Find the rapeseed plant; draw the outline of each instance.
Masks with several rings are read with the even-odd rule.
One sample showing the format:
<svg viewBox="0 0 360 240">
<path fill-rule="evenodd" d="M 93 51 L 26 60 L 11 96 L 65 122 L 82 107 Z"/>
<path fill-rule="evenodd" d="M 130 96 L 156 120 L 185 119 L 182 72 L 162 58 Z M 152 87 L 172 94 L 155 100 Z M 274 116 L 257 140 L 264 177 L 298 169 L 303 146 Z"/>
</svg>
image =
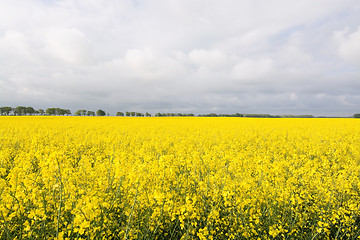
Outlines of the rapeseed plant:
<svg viewBox="0 0 360 240">
<path fill-rule="evenodd" d="M 240 118 L 160 118 L 72 117 L 0 117 L 0 239 L 218 239 L 354 239 L 360 237 L 360 125 L 356 119 L 262 119 Z"/>
</svg>

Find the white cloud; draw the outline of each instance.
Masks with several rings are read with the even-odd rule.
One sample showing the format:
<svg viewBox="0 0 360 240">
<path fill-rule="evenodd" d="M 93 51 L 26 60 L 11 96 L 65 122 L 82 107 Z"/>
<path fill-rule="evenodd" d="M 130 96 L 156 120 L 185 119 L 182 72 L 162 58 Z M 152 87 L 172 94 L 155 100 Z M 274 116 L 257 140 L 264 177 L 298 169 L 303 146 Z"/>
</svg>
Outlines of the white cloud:
<svg viewBox="0 0 360 240">
<path fill-rule="evenodd" d="M 38 57 L 34 48 L 32 39 L 31 39 L 21 32 L 12 30 L 4 31 L 3 37 L 0 37 L 0 61 L 3 65 L 10 64 L 31 64 L 36 63 Z"/>
<path fill-rule="evenodd" d="M 346 28 L 342 31 L 338 31 L 334 32 L 334 39 L 338 42 L 339 42 L 338 52 L 339 54 L 344 60 L 356 65 L 360 66 L 360 25 L 357 30 L 351 33 L 348 33 L 350 29 Z"/>
<path fill-rule="evenodd" d="M 254 60 L 250 59 L 246 59 L 242 60 L 234 66 L 232 70 L 232 74 L 234 78 L 240 80 L 245 80 L 243 81 L 268 77 L 275 71 L 274 67 L 273 60 L 268 58 L 263 59 Z"/>
<path fill-rule="evenodd" d="M 217 69 L 222 69 L 227 63 L 228 59 L 226 55 L 222 52 L 218 50 L 208 50 L 200 49 L 202 50 L 195 49 L 197 50 L 193 50 L 188 54 L 189 58 L 189 61 L 199 67 L 204 67 L 210 69 L 216 70 Z"/>
<path fill-rule="evenodd" d="M 360 10 L 356 0 L 345 0 L 293 1 L 277 0 L 270 2 L 264 0 L 246 1 L 228 0 L 224 1 L 162 0 L 147 1 L 85 0 L 20 0 L 14 1 L 6 0 L 0 2 L 0 105 L 33 104 L 69 105 L 74 108 L 83 107 L 94 108 L 107 106 L 109 110 L 160 111 L 175 111 L 187 109 L 196 112 L 206 112 L 212 110 L 223 112 L 236 112 L 240 111 L 278 113 L 296 113 L 302 105 L 304 112 L 320 113 L 324 108 L 331 115 L 331 107 L 326 107 L 327 102 L 336 108 L 334 112 L 351 113 L 360 102 L 359 70 Z"/>
<path fill-rule="evenodd" d="M 92 45 L 90 41 L 86 37 L 84 33 L 79 30 L 75 28 L 68 29 L 66 28 L 51 28 L 46 34 L 46 50 L 55 57 L 72 64 L 88 64 L 94 62 L 94 58 L 92 50 Z"/>
</svg>

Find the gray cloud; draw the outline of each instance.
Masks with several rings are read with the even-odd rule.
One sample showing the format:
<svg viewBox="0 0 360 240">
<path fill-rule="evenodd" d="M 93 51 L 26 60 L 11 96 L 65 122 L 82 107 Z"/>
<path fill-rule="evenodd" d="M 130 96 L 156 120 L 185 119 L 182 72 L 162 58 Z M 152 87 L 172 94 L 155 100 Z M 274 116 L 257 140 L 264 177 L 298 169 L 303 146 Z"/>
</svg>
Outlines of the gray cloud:
<svg viewBox="0 0 360 240">
<path fill-rule="evenodd" d="M 347 116 L 359 111 L 360 99 L 360 8 L 355 0 L 284 1 L 280 0 L 269 2 L 264 0 L 248 1 L 176 1 L 156 0 L 152 1 L 76 0 L 19 0 L 0 2 L 0 105 L 31 105 L 37 108 L 43 108 L 55 106 L 66 107 L 76 110 L 82 108 L 93 109 L 102 108 L 112 113 L 119 111 L 184 112 L 204 113 L 208 112 L 229 113 L 239 112 L 254 113 L 334 115 Z"/>
</svg>

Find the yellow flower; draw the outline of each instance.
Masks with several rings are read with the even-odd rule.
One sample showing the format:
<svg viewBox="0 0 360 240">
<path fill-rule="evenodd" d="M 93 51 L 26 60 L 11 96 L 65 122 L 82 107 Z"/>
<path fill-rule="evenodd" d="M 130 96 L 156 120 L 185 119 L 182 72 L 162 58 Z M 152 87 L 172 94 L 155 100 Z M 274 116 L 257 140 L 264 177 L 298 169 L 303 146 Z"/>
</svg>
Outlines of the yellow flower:
<svg viewBox="0 0 360 240">
<path fill-rule="evenodd" d="M 0 117 L 0 226 L 0 235 L 9 234 L 14 237 L 19 229 L 24 229 L 24 237 L 43 238 L 44 225 L 49 236 L 61 238 L 81 235 L 86 239 L 135 238 L 140 237 L 187 239 L 232 239 L 244 238 L 253 239 L 292 238 L 309 239 L 317 231 L 326 239 L 334 229 L 343 237 L 355 238 L 359 228 L 360 207 L 358 194 L 360 183 L 359 175 L 360 137 L 360 123 L 354 119 L 264 119 L 242 118 L 138 118 L 42 117 Z"/>
</svg>

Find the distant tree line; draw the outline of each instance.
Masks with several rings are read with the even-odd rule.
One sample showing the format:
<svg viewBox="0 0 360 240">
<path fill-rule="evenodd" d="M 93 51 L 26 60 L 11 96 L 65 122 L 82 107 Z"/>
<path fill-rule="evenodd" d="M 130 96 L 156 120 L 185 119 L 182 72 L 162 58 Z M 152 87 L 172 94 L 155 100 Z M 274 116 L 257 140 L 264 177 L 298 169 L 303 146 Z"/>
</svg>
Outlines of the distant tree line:
<svg viewBox="0 0 360 240">
<path fill-rule="evenodd" d="M 282 116 L 278 115 L 262 114 L 243 114 L 239 113 L 231 114 L 221 114 L 212 113 L 208 114 L 201 114 L 197 116 L 206 117 L 245 117 L 262 118 L 279 118 Z"/>
<path fill-rule="evenodd" d="M 202 117 L 244 117 L 244 114 L 237 113 L 233 114 L 222 114 L 210 113 L 208 114 L 200 114 L 197 116 Z"/>
<path fill-rule="evenodd" d="M 67 116 L 71 115 L 71 111 L 69 109 L 53 108 L 48 108 L 47 110 L 46 108 L 45 114 L 48 115 L 55 115 L 62 116 L 67 115 Z"/>
<path fill-rule="evenodd" d="M 3 115 L 10 115 L 13 110 L 13 108 L 9 107 L 0 107 L 0 114 Z"/>
<path fill-rule="evenodd" d="M 315 116 L 311 115 L 279 115 L 261 114 L 243 114 L 239 113 L 231 114 L 221 114 L 212 113 L 208 114 L 201 114 L 197 116 L 206 117 L 240 117 L 259 118 L 312 118 Z"/>
<path fill-rule="evenodd" d="M 117 112 L 116 116 L 120 116 L 135 117 L 151 117 L 152 115 L 150 113 L 146 112 L 145 114 L 138 112 L 128 112 L 128 111 L 124 113 L 122 112 Z"/>
<path fill-rule="evenodd" d="M 285 118 L 314 118 L 314 116 L 312 115 L 283 115 L 280 117 Z"/>
<path fill-rule="evenodd" d="M 27 116 L 38 115 L 61 116 L 67 115 L 65 116 L 73 115 L 69 109 L 55 108 L 47 108 L 46 110 L 40 109 L 35 110 L 33 107 L 18 106 L 14 108 L 10 107 L 0 107 L 0 116 L 7 116 L 11 115 L 16 116 Z M 337 118 L 335 117 L 320 116 L 316 117 L 312 115 L 281 115 L 259 114 L 246 114 L 242 113 L 228 114 L 222 114 L 211 113 L 207 114 L 200 114 L 196 116 L 203 117 L 240 117 L 263 118 Z M 109 113 L 107 113 L 101 109 L 98 109 L 96 112 L 82 109 L 83 110 L 77 110 L 74 115 L 77 116 L 109 116 Z M 115 116 L 124 117 L 150 117 L 153 115 L 148 112 L 144 113 L 136 112 L 117 112 Z M 191 117 L 196 115 L 192 113 L 161 113 L 159 112 L 154 115 L 156 117 Z M 351 117 L 356 118 L 360 118 L 360 113 L 356 113 Z"/>
<path fill-rule="evenodd" d="M 181 117 L 187 117 L 196 116 L 192 113 L 157 113 L 156 112 L 155 117 L 176 117 L 174 116 Z"/>
<path fill-rule="evenodd" d="M 78 110 L 75 112 L 75 116 L 95 116 L 95 112 L 94 111 L 82 110 Z"/>
<path fill-rule="evenodd" d="M 78 110 L 75 112 L 75 116 L 105 116 L 107 115 L 106 112 L 101 109 L 97 110 L 96 112 L 92 111 L 84 110 Z"/>
<path fill-rule="evenodd" d="M 10 107 L 0 107 L 0 115 L 13 115 L 17 116 L 46 115 L 57 115 L 61 116 L 66 115 L 71 115 L 71 111 L 69 109 L 53 108 L 49 108 L 45 110 L 41 109 L 36 110 L 32 107 L 29 107 L 19 106 L 14 108 Z"/>
</svg>

